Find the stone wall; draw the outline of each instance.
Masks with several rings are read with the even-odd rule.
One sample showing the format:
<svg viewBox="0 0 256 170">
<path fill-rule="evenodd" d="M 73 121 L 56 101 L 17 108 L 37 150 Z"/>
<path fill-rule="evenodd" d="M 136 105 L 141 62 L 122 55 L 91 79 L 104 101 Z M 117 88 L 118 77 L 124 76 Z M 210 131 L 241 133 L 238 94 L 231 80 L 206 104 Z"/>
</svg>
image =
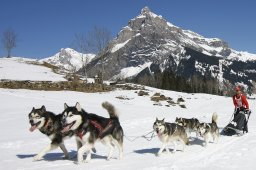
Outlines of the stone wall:
<svg viewBox="0 0 256 170">
<path fill-rule="evenodd" d="M 4 80 L 0 80 L 0 88 L 19 89 L 24 89 L 39 90 L 54 91 L 67 90 L 72 91 L 91 92 L 98 92 L 111 91 L 112 89 L 113 88 L 109 86 L 104 84 L 86 83 L 88 84 L 78 81 L 62 81 L 58 82 L 44 81 L 22 81 Z"/>
</svg>

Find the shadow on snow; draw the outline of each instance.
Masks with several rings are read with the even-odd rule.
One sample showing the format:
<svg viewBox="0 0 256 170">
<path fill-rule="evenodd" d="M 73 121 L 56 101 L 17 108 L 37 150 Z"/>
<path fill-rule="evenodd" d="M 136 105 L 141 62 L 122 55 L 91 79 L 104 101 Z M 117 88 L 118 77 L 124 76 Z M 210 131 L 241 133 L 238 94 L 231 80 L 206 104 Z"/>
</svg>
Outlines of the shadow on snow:
<svg viewBox="0 0 256 170">
<path fill-rule="evenodd" d="M 42 160 L 49 161 L 61 160 L 65 159 L 63 153 L 59 152 L 60 153 L 48 153 L 44 156 Z M 37 155 L 35 154 L 18 154 L 16 155 L 19 159 L 23 159 L 32 158 Z M 69 152 L 70 159 L 68 160 L 76 160 L 77 155 L 77 151 L 71 150 L 73 151 Z M 107 159 L 107 156 L 103 156 L 95 154 L 92 154 L 92 159 Z"/>
</svg>

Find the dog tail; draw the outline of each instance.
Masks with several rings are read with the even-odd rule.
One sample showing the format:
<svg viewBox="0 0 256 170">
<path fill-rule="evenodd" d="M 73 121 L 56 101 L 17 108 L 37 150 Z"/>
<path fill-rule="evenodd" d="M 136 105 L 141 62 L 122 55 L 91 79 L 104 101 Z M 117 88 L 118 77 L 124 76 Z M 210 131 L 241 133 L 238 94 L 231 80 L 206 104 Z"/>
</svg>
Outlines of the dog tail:
<svg viewBox="0 0 256 170">
<path fill-rule="evenodd" d="M 107 102 L 103 102 L 102 105 L 103 108 L 107 110 L 111 119 L 118 119 L 119 117 L 119 116 L 115 108 L 111 103 Z"/>
<path fill-rule="evenodd" d="M 216 123 L 217 125 L 217 122 L 218 116 L 216 112 L 214 112 L 212 116 L 212 123 Z"/>
</svg>

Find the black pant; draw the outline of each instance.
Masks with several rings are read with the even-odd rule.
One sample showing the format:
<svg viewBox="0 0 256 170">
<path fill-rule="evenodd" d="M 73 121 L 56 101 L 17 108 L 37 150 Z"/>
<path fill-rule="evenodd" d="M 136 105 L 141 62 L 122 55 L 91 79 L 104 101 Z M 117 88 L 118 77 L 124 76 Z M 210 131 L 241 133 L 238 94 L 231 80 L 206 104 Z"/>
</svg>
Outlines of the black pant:
<svg viewBox="0 0 256 170">
<path fill-rule="evenodd" d="M 246 132 L 248 132 L 248 128 L 246 122 L 245 109 L 243 108 L 237 108 L 235 114 L 234 113 L 234 117 L 233 121 L 236 122 L 236 127 L 238 130 L 242 130 Z"/>
</svg>

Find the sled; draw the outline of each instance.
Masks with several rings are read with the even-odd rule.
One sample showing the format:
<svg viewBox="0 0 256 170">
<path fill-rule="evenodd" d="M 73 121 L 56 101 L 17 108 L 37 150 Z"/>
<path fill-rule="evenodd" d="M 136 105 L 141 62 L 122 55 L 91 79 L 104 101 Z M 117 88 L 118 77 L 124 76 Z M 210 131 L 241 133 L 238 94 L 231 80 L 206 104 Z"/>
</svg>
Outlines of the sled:
<svg viewBox="0 0 256 170">
<path fill-rule="evenodd" d="M 246 112 L 243 111 L 244 116 L 245 114 L 245 119 L 243 127 L 243 129 L 238 129 L 236 125 L 235 124 L 236 122 L 234 121 L 235 117 L 235 113 L 231 116 L 233 117 L 232 121 L 230 121 L 228 125 L 221 131 L 221 135 L 231 136 L 234 135 L 242 136 L 244 133 L 248 133 L 248 123 L 251 112 L 250 110 Z"/>
</svg>

